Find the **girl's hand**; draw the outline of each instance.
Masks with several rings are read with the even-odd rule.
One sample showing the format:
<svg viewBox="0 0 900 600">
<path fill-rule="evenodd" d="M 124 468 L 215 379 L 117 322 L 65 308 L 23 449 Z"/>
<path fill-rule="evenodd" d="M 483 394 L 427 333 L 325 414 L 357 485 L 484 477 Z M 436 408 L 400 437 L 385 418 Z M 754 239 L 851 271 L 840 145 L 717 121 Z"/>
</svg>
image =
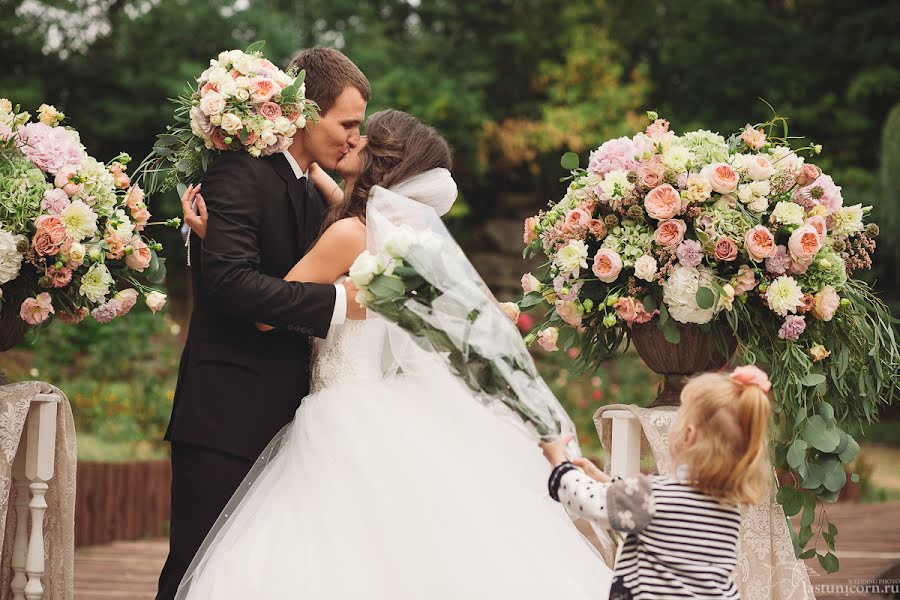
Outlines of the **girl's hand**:
<svg viewBox="0 0 900 600">
<path fill-rule="evenodd" d="M 580 457 L 572 460 L 571 462 L 577 466 L 593 479 L 599 482 L 604 483 L 611 481 L 611 477 L 601 470 L 590 460 L 584 457 Z"/>
<path fill-rule="evenodd" d="M 205 237 L 208 218 L 207 208 L 204 200 L 200 192 L 201 183 L 195 186 L 191 185 L 186 190 L 181 199 L 184 221 L 196 235 L 202 239 Z"/>
<path fill-rule="evenodd" d="M 554 467 L 568 460 L 566 449 L 569 443 L 573 438 L 575 434 L 569 434 L 551 442 L 542 442 L 540 445 L 544 455 L 551 464 Z"/>
</svg>

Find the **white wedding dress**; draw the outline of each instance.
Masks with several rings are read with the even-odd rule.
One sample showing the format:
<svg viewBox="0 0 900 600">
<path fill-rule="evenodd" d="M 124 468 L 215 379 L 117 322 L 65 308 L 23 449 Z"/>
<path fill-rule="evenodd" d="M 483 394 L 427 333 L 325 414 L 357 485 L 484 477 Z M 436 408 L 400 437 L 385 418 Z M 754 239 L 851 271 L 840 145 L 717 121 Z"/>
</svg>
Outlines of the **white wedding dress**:
<svg viewBox="0 0 900 600">
<path fill-rule="evenodd" d="M 412 374 L 383 377 L 381 359 L 387 325 L 377 319 L 336 326 L 319 349 L 312 373 L 312 393 L 304 400 L 293 421 L 272 444 L 221 517 L 183 580 L 178 597 L 190 600 L 245 600 L 253 598 L 336 600 L 470 600 L 606 599 L 612 573 L 546 490 L 549 468 L 534 440 L 469 396 L 470 392 L 432 356 L 431 365 Z"/>
</svg>

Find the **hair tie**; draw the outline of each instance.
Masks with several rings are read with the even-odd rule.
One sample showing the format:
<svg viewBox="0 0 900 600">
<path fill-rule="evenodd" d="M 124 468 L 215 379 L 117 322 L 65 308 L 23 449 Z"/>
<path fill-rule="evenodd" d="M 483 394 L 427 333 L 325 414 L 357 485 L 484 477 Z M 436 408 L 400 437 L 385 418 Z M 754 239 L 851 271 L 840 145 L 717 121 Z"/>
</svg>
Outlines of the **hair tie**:
<svg viewBox="0 0 900 600">
<path fill-rule="evenodd" d="M 760 388 L 764 393 L 768 393 L 771 388 L 771 384 L 767 375 L 764 371 L 754 365 L 747 365 L 735 368 L 729 376 L 732 380 L 743 386 L 754 386 Z"/>
</svg>

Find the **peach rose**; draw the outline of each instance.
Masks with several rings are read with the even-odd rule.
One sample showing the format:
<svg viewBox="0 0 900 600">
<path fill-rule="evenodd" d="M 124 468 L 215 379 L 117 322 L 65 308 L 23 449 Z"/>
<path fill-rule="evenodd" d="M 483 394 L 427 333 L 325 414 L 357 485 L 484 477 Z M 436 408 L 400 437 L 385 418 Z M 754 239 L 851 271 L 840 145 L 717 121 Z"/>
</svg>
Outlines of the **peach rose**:
<svg viewBox="0 0 900 600">
<path fill-rule="evenodd" d="M 722 163 L 717 163 L 707 168 L 707 176 L 714 191 L 722 194 L 726 194 L 734 191 L 737 187 L 739 180 L 739 176 L 736 170 L 728 164 Z"/>
<path fill-rule="evenodd" d="M 271 102 L 264 102 L 258 109 L 259 115 L 270 121 L 274 121 L 278 118 L 282 116 L 282 111 L 278 104 Z"/>
<path fill-rule="evenodd" d="M 43 215 L 35 221 L 36 231 L 32 241 L 35 251 L 42 256 L 55 256 L 66 241 L 67 236 L 65 227 L 62 222 L 57 216 L 51 215 Z"/>
<path fill-rule="evenodd" d="M 716 242 L 714 250 L 714 255 L 716 260 L 729 262 L 736 259 L 738 252 L 737 244 L 731 239 L 727 237 L 720 237 Z"/>
<path fill-rule="evenodd" d="M 525 244 L 529 244 L 534 241 L 537 237 L 536 231 L 538 224 L 538 219 L 535 217 L 528 217 L 524 223 L 524 232 L 523 241 Z"/>
<path fill-rule="evenodd" d="M 214 127 L 209 135 L 211 141 L 214 147 L 219 150 L 226 150 L 228 147 L 224 140 L 224 135 L 223 137 L 222 130 L 218 127 Z"/>
<path fill-rule="evenodd" d="M 251 96 L 254 101 L 259 103 L 268 102 L 275 94 L 278 88 L 273 80 L 262 77 L 258 77 L 251 80 L 250 87 Z"/>
<path fill-rule="evenodd" d="M 833 286 L 827 285 L 819 292 L 814 297 L 815 303 L 811 311 L 814 317 L 820 320 L 826 321 L 830 321 L 840 304 L 840 298 Z"/>
<path fill-rule="evenodd" d="M 648 215 L 657 220 L 665 220 L 670 219 L 676 216 L 681 208 L 681 199 L 679 193 L 670 184 L 664 184 L 651 190 L 645 198 L 644 203 Z"/>
<path fill-rule="evenodd" d="M 746 235 L 744 245 L 750 258 L 755 261 L 761 261 L 769 257 L 774 253 L 776 244 L 774 237 L 769 229 L 762 225 L 758 225 L 748 231 Z"/>
<path fill-rule="evenodd" d="M 578 208 L 576 208 L 571 210 L 566 214 L 565 219 L 566 226 L 571 230 L 583 227 L 588 227 L 591 218 L 588 213 Z"/>
<path fill-rule="evenodd" d="M 807 186 L 814 182 L 821 174 L 821 170 L 813 164 L 805 163 L 796 177 L 796 182 L 801 186 Z"/>
<path fill-rule="evenodd" d="M 761 129 L 754 129 L 748 124 L 742 134 L 742 139 L 747 145 L 749 147 L 755 150 L 762 148 L 766 141 L 766 137 L 765 132 Z"/>
<path fill-rule="evenodd" d="M 774 174 L 776 170 L 771 161 L 767 156 L 761 155 L 752 155 L 746 163 L 747 174 L 755 181 L 762 181 L 768 179 Z"/>
<path fill-rule="evenodd" d="M 685 221 L 678 219 L 671 219 L 660 222 L 655 232 L 655 240 L 658 244 L 671 247 L 676 246 L 683 240 L 687 227 Z"/>
<path fill-rule="evenodd" d="M 603 220 L 597 219 L 592 219 L 588 224 L 588 229 L 592 236 L 597 240 L 603 240 L 607 236 L 608 232 L 607 226 Z"/>
<path fill-rule="evenodd" d="M 150 265 L 152 257 L 150 249 L 145 242 L 136 236 L 132 241 L 132 245 L 133 252 L 127 255 L 125 260 L 128 267 L 138 272 L 142 272 Z"/>
<path fill-rule="evenodd" d="M 798 228 L 789 238 L 788 247 L 792 260 L 805 261 L 810 259 L 818 252 L 822 245 L 822 239 L 818 231 L 812 225 L 805 225 Z"/>
<path fill-rule="evenodd" d="M 557 351 L 559 349 L 557 345 L 558 337 L 558 329 L 555 327 L 550 327 L 543 330 L 538 334 L 537 342 L 545 350 L 549 352 Z"/>
<path fill-rule="evenodd" d="M 827 222 L 825 218 L 821 216 L 814 216 L 807 219 L 805 224 L 811 226 L 816 230 L 820 237 L 823 241 L 827 234 Z"/>
<path fill-rule="evenodd" d="M 600 249 L 595 256 L 592 268 L 593 273 L 602 281 L 606 283 L 611 283 L 616 280 L 623 267 L 623 262 L 619 254 L 612 250 L 608 249 Z"/>
<path fill-rule="evenodd" d="M 658 186 L 662 183 L 664 173 L 661 166 L 653 165 L 644 165 L 639 172 L 639 182 L 642 187 L 647 188 L 654 188 Z"/>
</svg>

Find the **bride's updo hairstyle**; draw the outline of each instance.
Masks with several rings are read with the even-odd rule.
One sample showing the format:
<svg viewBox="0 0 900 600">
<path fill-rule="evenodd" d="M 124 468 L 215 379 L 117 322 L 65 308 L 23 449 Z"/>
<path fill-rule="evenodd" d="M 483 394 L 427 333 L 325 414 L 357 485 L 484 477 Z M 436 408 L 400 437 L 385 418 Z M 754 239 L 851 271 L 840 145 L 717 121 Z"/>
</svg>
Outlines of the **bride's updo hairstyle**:
<svg viewBox="0 0 900 600">
<path fill-rule="evenodd" d="M 436 168 L 452 169 L 452 152 L 449 145 L 435 129 L 426 125 L 408 113 L 392 109 L 375 113 L 368 119 L 366 130 L 367 143 L 360 151 L 360 172 L 352 188 L 345 191 L 345 197 L 342 202 L 330 208 L 324 220 L 322 231 L 338 220 L 355 216 L 365 222 L 366 205 L 371 188 L 376 185 L 389 188 L 414 176 Z"/>
</svg>

